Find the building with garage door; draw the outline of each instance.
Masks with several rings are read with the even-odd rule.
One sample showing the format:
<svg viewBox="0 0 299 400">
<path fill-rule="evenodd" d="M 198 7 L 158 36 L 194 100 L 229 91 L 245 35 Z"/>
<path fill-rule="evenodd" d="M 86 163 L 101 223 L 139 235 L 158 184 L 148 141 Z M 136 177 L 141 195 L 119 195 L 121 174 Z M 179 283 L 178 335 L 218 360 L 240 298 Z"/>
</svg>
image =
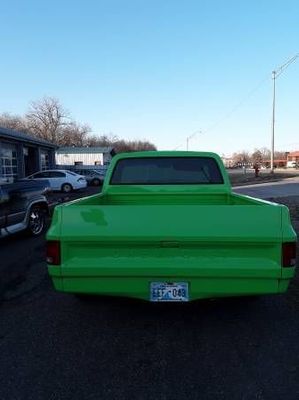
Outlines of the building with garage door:
<svg viewBox="0 0 299 400">
<path fill-rule="evenodd" d="M 55 150 L 57 146 L 42 139 L 36 138 L 21 132 L 14 131 L 10 129 L 0 127 L 0 182 L 11 182 L 29 175 L 40 170 L 51 168 L 55 168 Z"/>
<path fill-rule="evenodd" d="M 56 164 L 61 167 L 83 166 L 94 167 L 98 167 L 102 166 L 109 165 L 111 159 L 115 153 L 112 147 L 61 147 L 56 150 Z"/>
</svg>

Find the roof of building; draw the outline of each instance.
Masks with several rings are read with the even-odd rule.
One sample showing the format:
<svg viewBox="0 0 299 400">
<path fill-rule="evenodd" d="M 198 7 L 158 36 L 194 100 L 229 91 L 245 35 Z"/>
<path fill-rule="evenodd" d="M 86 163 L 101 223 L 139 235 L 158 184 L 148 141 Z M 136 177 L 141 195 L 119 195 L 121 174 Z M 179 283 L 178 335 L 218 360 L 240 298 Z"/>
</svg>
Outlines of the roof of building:
<svg viewBox="0 0 299 400">
<path fill-rule="evenodd" d="M 111 147 L 89 147 L 85 146 L 87 147 L 61 147 L 56 150 L 57 155 L 58 154 L 98 154 L 109 153 L 114 149 Z"/>
<path fill-rule="evenodd" d="M 299 157 L 299 151 L 296 151 L 288 153 L 288 157 Z"/>
<path fill-rule="evenodd" d="M 3 137 L 1 138 L 16 140 L 37 145 L 40 145 L 48 147 L 54 148 L 58 147 L 56 145 L 50 142 L 40 138 L 34 137 L 25 133 L 6 128 L 2 127 L 0 127 L 0 138 Z"/>
</svg>

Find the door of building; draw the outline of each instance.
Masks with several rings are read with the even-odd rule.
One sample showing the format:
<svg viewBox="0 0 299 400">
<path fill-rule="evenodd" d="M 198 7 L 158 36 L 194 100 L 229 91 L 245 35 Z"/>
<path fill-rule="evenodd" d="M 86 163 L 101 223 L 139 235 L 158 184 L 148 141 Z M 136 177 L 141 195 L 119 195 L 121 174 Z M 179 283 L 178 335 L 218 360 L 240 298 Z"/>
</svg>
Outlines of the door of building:
<svg viewBox="0 0 299 400">
<path fill-rule="evenodd" d="M 31 147 L 30 146 L 26 147 L 24 145 L 23 151 L 24 155 L 24 159 L 25 175 L 26 176 L 30 175 L 38 171 L 39 169 L 37 153 L 37 148 Z"/>
</svg>

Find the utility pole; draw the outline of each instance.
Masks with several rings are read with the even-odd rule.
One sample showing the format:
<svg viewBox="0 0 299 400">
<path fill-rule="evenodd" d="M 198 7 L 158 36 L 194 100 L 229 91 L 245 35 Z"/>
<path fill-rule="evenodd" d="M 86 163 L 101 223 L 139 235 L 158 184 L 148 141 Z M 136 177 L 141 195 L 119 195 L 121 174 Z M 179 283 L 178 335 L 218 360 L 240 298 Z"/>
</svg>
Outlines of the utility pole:
<svg viewBox="0 0 299 400">
<path fill-rule="evenodd" d="M 275 117 L 276 95 L 276 80 L 284 71 L 291 64 L 299 57 L 299 53 L 296 54 L 296 55 L 291 58 L 284 64 L 279 67 L 275 70 L 272 71 L 273 87 L 273 93 L 272 114 L 272 125 L 271 146 L 271 166 L 270 173 L 273 174 L 274 172 L 274 157 L 275 129 Z"/>
<path fill-rule="evenodd" d="M 271 166 L 270 173 L 273 174 L 274 172 L 274 148 L 275 128 L 275 113 L 276 93 L 276 71 L 272 71 L 273 87 L 273 93 L 272 112 L 272 127 L 271 146 Z"/>
</svg>

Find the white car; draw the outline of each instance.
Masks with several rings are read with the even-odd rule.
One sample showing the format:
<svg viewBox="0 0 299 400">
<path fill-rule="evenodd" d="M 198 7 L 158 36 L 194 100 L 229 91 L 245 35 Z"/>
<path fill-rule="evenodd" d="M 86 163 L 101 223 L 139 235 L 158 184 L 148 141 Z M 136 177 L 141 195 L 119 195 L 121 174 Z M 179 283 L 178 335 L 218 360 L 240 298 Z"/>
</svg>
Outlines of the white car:
<svg viewBox="0 0 299 400">
<path fill-rule="evenodd" d="M 87 182 L 85 177 L 68 170 L 43 170 L 45 171 L 40 171 L 29 176 L 26 179 L 42 180 L 47 179 L 50 184 L 51 190 L 55 190 L 60 191 L 67 193 L 71 192 L 73 190 L 82 189 L 87 187 Z"/>
</svg>

